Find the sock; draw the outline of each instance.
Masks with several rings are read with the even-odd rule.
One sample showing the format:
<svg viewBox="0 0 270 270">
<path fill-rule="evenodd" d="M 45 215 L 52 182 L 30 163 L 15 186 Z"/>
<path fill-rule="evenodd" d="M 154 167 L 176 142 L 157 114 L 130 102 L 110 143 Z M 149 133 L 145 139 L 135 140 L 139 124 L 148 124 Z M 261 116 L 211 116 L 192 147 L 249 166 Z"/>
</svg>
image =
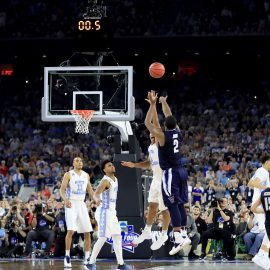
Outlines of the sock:
<svg viewBox="0 0 270 270">
<path fill-rule="evenodd" d="M 180 232 L 176 231 L 175 230 L 174 235 L 175 243 L 180 243 L 181 236 Z"/>
<path fill-rule="evenodd" d="M 168 231 L 167 230 L 162 230 L 162 236 L 168 235 L 167 234 Z"/>
<path fill-rule="evenodd" d="M 268 259 L 268 252 L 264 251 L 265 250 L 260 249 L 258 253 L 259 256 L 267 257 Z"/>
<path fill-rule="evenodd" d="M 151 231 L 151 229 L 152 225 L 147 225 L 146 223 L 145 229 Z"/>
<path fill-rule="evenodd" d="M 96 259 L 101 249 L 105 243 L 106 241 L 106 237 L 99 237 L 93 248 L 92 253 L 90 259 L 90 264 L 92 264 L 96 262 Z"/>
<path fill-rule="evenodd" d="M 90 256 L 90 251 L 85 251 L 85 258 L 83 259 L 87 260 Z"/>
<path fill-rule="evenodd" d="M 70 256 L 70 250 L 66 250 L 65 252 L 65 256 L 71 257 Z"/>
<path fill-rule="evenodd" d="M 114 249 L 116 256 L 117 261 L 119 265 L 123 265 L 124 263 L 123 258 L 122 243 L 122 239 L 121 235 L 112 235 Z"/>
<path fill-rule="evenodd" d="M 188 237 L 187 236 L 187 231 L 185 229 L 181 229 L 181 236 L 184 238 Z"/>
</svg>

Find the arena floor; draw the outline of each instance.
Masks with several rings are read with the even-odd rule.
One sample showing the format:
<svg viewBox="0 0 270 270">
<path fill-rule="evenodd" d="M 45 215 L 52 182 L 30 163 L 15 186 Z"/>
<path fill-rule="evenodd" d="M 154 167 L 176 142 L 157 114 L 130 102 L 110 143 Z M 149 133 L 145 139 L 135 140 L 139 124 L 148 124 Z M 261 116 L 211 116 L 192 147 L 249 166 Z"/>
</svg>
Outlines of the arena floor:
<svg viewBox="0 0 270 270">
<path fill-rule="evenodd" d="M 181 269 L 183 266 L 185 270 L 193 270 L 195 266 L 197 269 L 214 270 L 226 270 L 232 267 L 236 270 L 263 270 L 251 262 L 238 261 L 230 262 L 223 263 L 218 261 L 211 261 L 203 262 L 199 261 L 177 260 L 164 261 L 160 260 L 137 260 L 135 261 L 134 260 L 125 262 L 134 270 L 146 269 L 161 270 L 170 270 Z M 18 260 L 0 260 L 0 270 L 8 270 L 12 269 L 17 270 L 32 270 L 37 269 L 41 270 L 54 269 L 64 269 L 63 264 L 63 260 L 56 259 L 52 260 L 42 260 L 38 259 L 32 260 Z M 115 261 L 98 261 L 97 266 L 97 270 L 116 270 L 116 265 Z M 71 261 L 73 265 L 72 269 L 83 269 L 82 261 L 76 260 Z"/>
</svg>

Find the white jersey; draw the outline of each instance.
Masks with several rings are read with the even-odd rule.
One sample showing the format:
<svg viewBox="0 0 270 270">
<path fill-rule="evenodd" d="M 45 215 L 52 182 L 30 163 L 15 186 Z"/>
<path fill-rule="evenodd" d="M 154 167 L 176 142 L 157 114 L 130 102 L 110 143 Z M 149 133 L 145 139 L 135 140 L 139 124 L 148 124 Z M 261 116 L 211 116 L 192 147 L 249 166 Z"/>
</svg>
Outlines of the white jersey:
<svg viewBox="0 0 270 270">
<path fill-rule="evenodd" d="M 101 196 L 102 196 L 101 200 L 102 200 L 101 208 L 115 211 L 116 207 L 117 194 L 118 190 L 118 181 L 116 177 L 115 176 L 115 181 L 109 177 L 105 175 L 102 179 L 102 180 L 104 179 L 108 180 L 110 184 L 110 188 L 102 192 Z"/>
<path fill-rule="evenodd" d="M 88 174 L 84 171 L 81 170 L 81 174 L 80 175 L 75 172 L 74 170 L 70 170 L 69 173 L 70 174 L 70 178 L 69 185 L 68 184 L 66 195 L 69 200 L 75 200 L 84 201 L 87 188 L 88 180 L 89 182 Z"/>
<path fill-rule="evenodd" d="M 269 177 L 269 173 L 265 168 L 261 167 L 259 168 L 258 168 L 252 178 L 251 178 L 252 180 L 258 178 L 260 179 L 260 185 L 261 185 L 269 187 L 270 185 Z M 260 197 L 262 190 L 258 189 L 259 188 L 254 188 L 254 192 L 252 202 L 254 202 Z"/>
<path fill-rule="evenodd" d="M 150 164 L 151 164 L 151 168 L 153 172 L 154 175 L 162 175 L 162 171 L 159 165 L 158 150 L 158 148 L 156 144 L 154 143 L 155 144 L 151 144 L 148 148 Z"/>
</svg>

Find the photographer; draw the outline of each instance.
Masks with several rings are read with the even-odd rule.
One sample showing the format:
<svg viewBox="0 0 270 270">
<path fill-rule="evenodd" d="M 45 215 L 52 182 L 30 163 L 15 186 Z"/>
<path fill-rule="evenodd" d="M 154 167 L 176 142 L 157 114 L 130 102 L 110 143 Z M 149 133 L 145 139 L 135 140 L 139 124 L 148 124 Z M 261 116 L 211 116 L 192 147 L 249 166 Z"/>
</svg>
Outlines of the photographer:
<svg viewBox="0 0 270 270">
<path fill-rule="evenodd" d="M 16 206 L 18 205 L 13 205 L 13 207 L 12 205 L 10 209 L 9 207 L 9 210 L 7 214 L 4 218 L 6 222 L 6 224 L 10 224 L 13 219 L 18 218 L 18 219 L 20 223 L 21 224 L 25 224 L 24 218 L 21 216 L 20 209 L 20 208 Z"/>
<path fill-rule="evenodd" d="M 23 254 L 23 248 L 25 241 L 26 237 L 26 233 L 23 231 L 23 227 L 20 223 L 17 217 L 8 225 L 9 228 L 7 232 L 8 236 L 8 244 L 7 257 L 12 257 L 14 258 Z"/>
<path fill-rule="evenodd" d="M 46 258 L 49 254 L 50 249 L 54 240 L 54 233 L 51 229 L 51 225 L 54 221 L 54 219 L 51 214 L 50 216 L 48 213 L 46 207 L 41 204 L 37 204 L 34 211 L 33 212 L 33 218 L 31 222 L 31 226 L 33 229 L 29 232 L 27 236 L 26 243 L 25 255 L 28 256 L 31 252 L 32 245 L 32 241 L 46 242 L 45 256 Z"/>
<path fill-rule="evenodd" d="M 223 240 L 223 246 L 225 255 L 224 260 L 230 260 L 234 259 L 235 255 L 233 251 L 234 242 L 232 230 L 234 229 L 233 218 L 234 214 L 230 210 L 226 209 L 227 205 L 227 198 L 223 198 L 217 201 L 212 201 L 210 209 L 210 213 L 206 219 L 207 223 L 213 225 L 206 230 L 208 231 L 203 232 L 202 237 L 202 253 L 199 259 L 204 259 L 206 255 L 206 248 L 208 241 L 208 239 L 212 239 Z"/>
</svg>

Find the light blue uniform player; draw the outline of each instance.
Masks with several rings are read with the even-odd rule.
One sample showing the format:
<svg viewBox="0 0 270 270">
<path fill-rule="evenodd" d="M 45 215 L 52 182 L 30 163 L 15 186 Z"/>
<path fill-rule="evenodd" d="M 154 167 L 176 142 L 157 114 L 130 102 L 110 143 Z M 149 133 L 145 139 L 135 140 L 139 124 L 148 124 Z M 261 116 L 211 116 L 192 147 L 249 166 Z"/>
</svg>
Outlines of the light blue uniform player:
<svg viewBox="0 0 270 270">
<path fill-rule="evenodd" d="M 82 170 L 83 164 L 81 157 L 75 157 L 73 161 L 73 165 L 74 169 L 69 171 L 64 175 L 60 190 L 60 194 L 65 204 L 65 217 L 67 226 L 66 245 L 66 255 L 64 261 L 64 267 L 71 267 L 70 254 L 70 249 L 72 240 L 72 236 L 75 230 L 79 233 L 84 233 L 85 247 L 85 259 L 84 266 L 88 263 L 87 259 L 89 259 L 90 255 L 91 240 L 90 236 L 90 232 L 93 230 L 91 224 L 90 219 L 86 205 L 84 201 L 87 190 L 90 195 L 92 199 L 93 195 L 93 190 L 90 181 L 90 176 L 86 172 Z"/>
<path fill-rule="evenodd" d="M 116 205 L 118 186 L 118 181 L 114 174 L 115 172 L 115 168 L 111 161 L 105 160 L 102 164 L 101 169 L 104 171 L 105 175 L 102 179 L 94 194 L 94 199 L 98 205 L 95 215 L 98 225 L 99 230 L 98 233 L 99 238 L 95 244 L 91 255 L 89 264 L 87 265 L 87 269 L 92 270 L 96 270 L 96 260 L 99 253 L 102 247 L 105 243 L 107 238 L 112 237 L 113 241 L 114 249 L 118 265 L 116 269 L 127 270 L 131 269 L 126 265 L 125 266 L 123 259 L 121 230 L 116 213 Z"/>
</svg>

